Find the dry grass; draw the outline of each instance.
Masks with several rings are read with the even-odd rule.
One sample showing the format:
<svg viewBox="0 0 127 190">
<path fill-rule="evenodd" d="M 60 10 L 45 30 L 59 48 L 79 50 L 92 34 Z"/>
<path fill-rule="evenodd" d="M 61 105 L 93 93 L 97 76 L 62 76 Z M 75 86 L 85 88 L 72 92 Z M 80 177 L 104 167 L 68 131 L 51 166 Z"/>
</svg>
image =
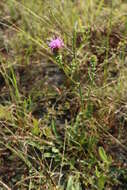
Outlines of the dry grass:
<svg viewBox="0 0 127 190">
<path fill-rule="evenodd" d="M 105 1 L 93 0 L 88 0 L 84 1 L 80 0 L 73 1 L 61 0 L 49 0 L 45 1 L 37 0 L 20 1 L 14 0 L 2 0 L 0 4 L 0 113 L 0 189 L 27 190 L 47 190 L 64 190 L 104 190 L 115 189 L 122 190 L 127 189 L 127 161 L 126 157 L 127 153 L 126 129 L 127 119 L 126 91 L 127 81 L 127 59 L 126 54 L 127 48 L 126 35 L 127 31 L 126 12 L 127 2 L 120 0 Z M 65 46 L 60 52 L 63 63 L 62 68 L 58 63 L 56 59 L 48 46 L 48 42 L 55 36 L 59 36 L 63 39 Z"/>
</svg>

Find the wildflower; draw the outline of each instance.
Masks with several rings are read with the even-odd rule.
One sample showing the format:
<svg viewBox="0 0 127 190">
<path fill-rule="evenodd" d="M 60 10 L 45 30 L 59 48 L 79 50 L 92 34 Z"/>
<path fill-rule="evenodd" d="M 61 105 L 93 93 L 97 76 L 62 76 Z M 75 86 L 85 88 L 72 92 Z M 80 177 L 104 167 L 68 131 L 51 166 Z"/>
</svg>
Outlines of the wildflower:
<svg viewBox="0 0 127 190">
<path fill-rule="evenodd" d="M 55 52 L 62 48 L 64 45 L 63 41 L 61 40 L 63 39 L 57 38 L 53 40 L 49 43 L 49 46 L 54 53 L 55 50 Z"/>
</svg>

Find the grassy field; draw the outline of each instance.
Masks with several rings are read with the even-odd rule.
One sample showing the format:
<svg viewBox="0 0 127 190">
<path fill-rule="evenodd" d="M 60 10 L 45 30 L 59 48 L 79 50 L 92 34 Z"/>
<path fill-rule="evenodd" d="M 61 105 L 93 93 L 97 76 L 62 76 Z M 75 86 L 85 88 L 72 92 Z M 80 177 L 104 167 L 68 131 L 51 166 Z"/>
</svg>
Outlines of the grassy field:
<svg viewBox="0 0 127 190">
<path fill-rule="evenodd" d="M 1 0 L 0 3 L 0 190 L 127 190 L 127 0 Z M 52 51 L 48 44 L 55 38 L 60 38 L 65 45 L 56 52 Z"/>
</svg>

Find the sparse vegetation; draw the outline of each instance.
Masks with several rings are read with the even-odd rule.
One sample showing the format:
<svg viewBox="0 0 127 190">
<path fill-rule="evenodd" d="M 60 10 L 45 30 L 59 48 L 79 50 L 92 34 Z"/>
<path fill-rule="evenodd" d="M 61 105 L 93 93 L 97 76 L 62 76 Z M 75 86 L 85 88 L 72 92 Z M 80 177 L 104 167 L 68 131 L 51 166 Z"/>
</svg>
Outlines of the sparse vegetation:
<svg viewBox="0 0 127 190">
<path fill-rule="evenodd" d="M 0 114 L 0 190 L 60 190 L 127 190 L 127 129 L 127 58 L 126 54 L 127 50 L 127 0 L 27 0 L 1 0 L 0 5 Z M 61 39 L 62 43 L 61 48 L 54 52 L 50 42 L 56 38 Z"/>
</svg>

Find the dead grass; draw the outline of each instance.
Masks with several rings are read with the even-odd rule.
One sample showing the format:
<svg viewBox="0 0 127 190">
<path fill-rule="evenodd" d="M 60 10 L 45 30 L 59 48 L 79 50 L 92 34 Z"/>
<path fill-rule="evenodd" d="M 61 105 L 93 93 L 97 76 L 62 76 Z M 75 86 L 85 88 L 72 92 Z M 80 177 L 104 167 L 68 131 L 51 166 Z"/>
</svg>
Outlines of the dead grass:
<svg viewBox="0 0 127 190">
<path fill-rule="evenodd" d="M 126 121 L 127 116 L 126 99 L 127 70 L 126 59 L 126 50 L 127 46 L 126 39 L 126 9 L 127 5 L 125 1 L 104 1 L 74 1 L 60 0 L 49 1 L 32 0 L 30 1 L 2 0 L 0 4 L 0 93 L 0 166 L 0 189 L 26 190 L 43 189 L 90 190 L 127 189 L 127 172 L 126 168 L 127 162 L 126 156 L 127 152 L 126 143 Z M 63 59 L 63 66 L 61 69 L 48 46 L 48 42 L 55 36 L 59 36 L 63 39 L 65 46 L 60 53 Z"/>
</svg>

